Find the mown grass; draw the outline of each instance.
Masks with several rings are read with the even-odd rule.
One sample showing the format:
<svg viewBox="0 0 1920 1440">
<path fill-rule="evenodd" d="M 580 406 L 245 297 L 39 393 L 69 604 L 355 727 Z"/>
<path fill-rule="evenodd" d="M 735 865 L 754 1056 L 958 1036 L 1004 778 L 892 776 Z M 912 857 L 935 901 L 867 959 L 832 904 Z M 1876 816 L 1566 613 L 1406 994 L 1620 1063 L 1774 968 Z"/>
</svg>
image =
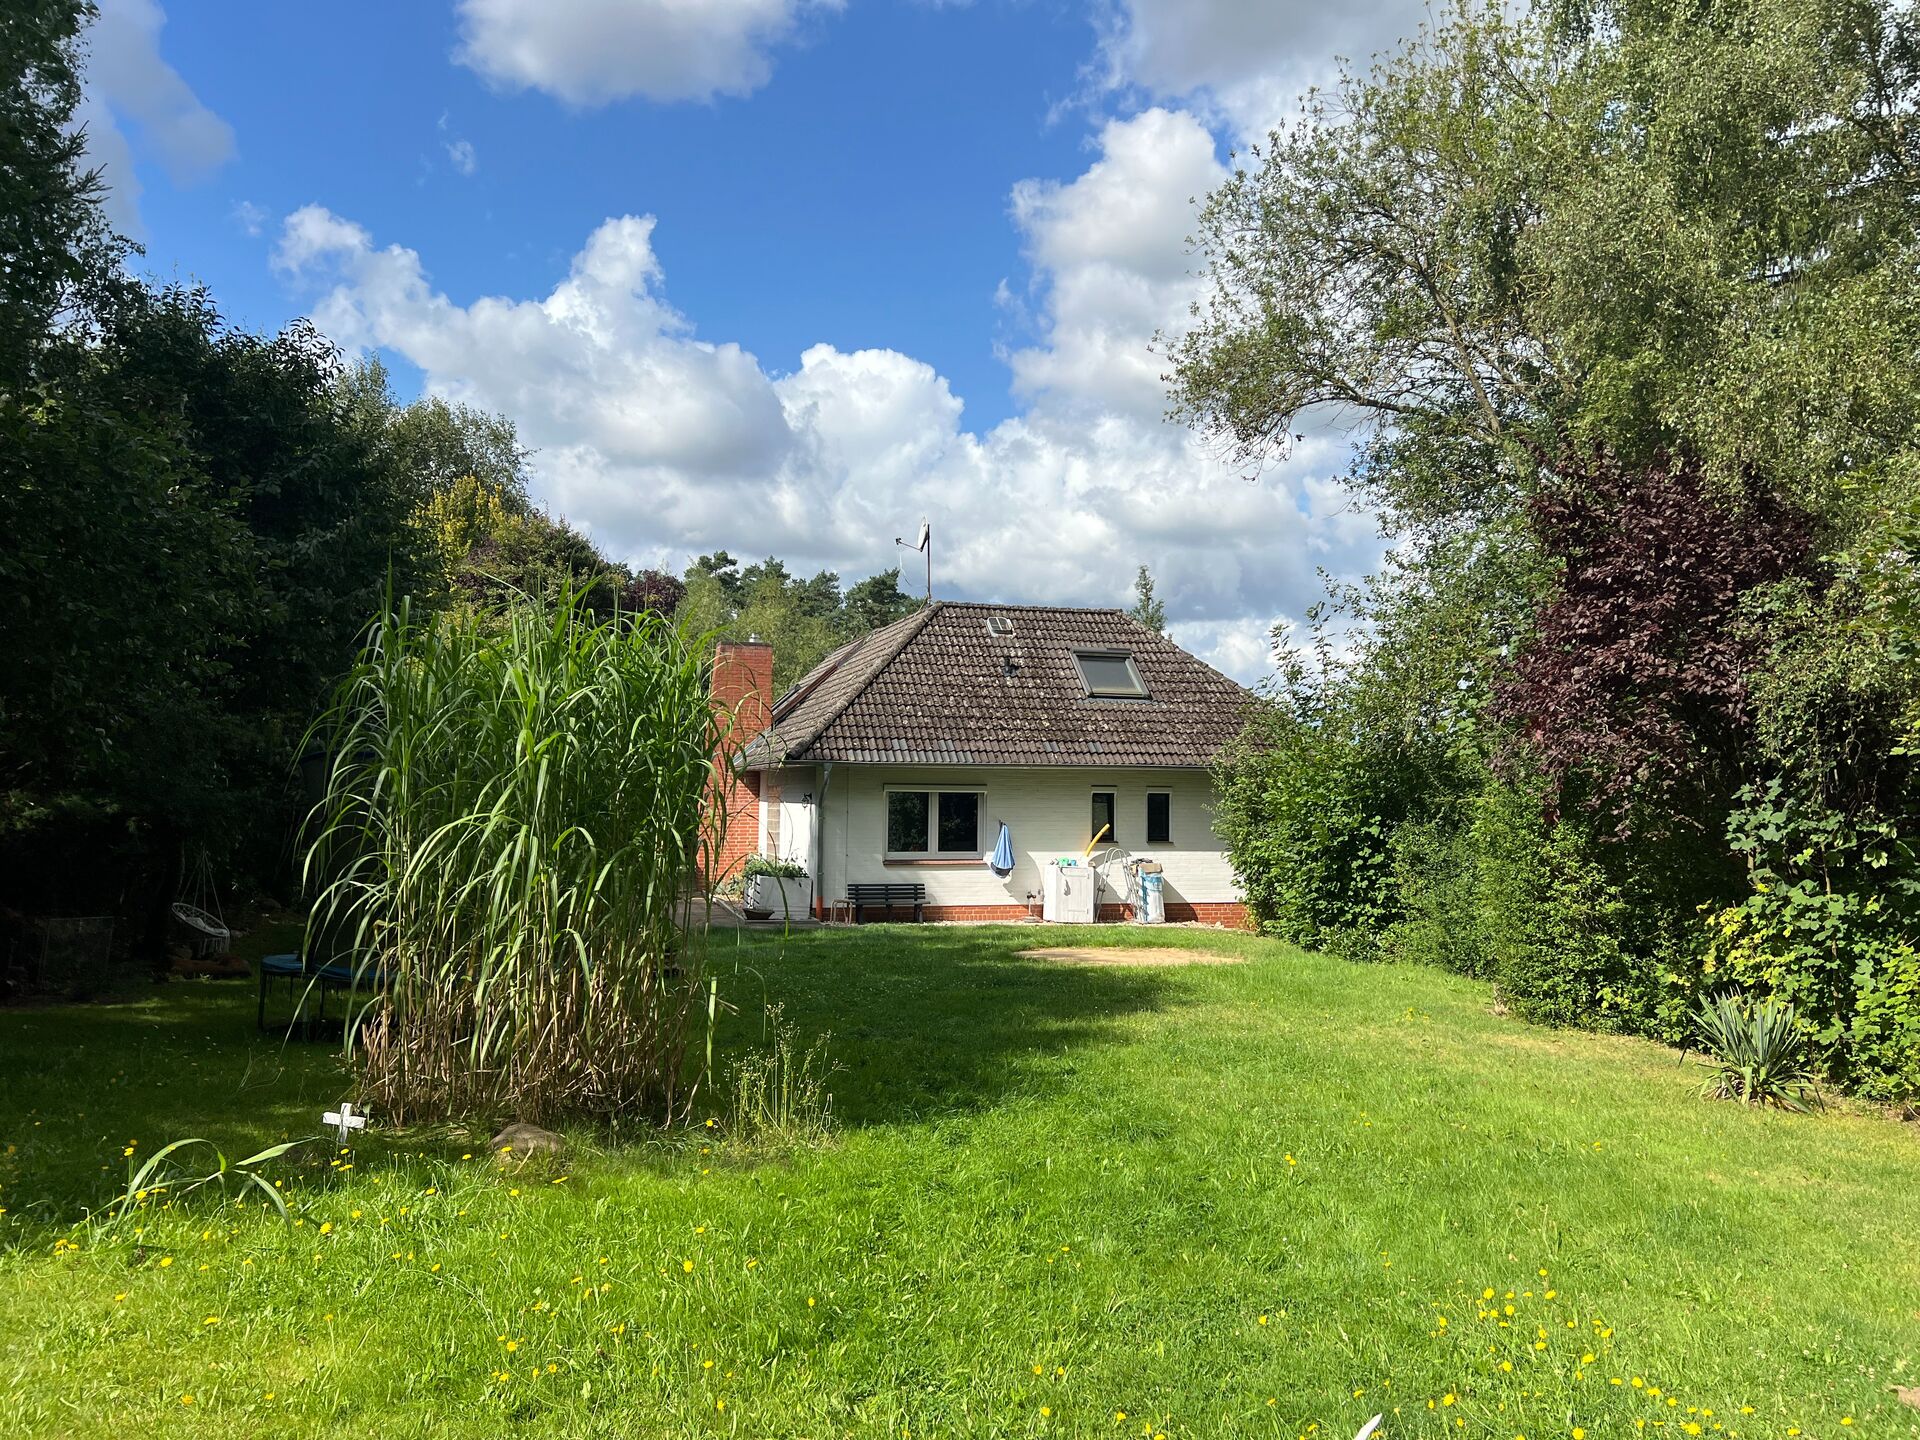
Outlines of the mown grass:
<svg viewBox="0 0 1920 1440">
<path fill-rule="evenodd" d="M 210 1203 L 148 1213 L 119 1233 L 73 1223 L 123 1179 L 123 1149 L 203 1133 L 239 1152 L 310 1129 L 344 1084 L 330 1053 L 256 1038 L 245 983 L 176 985 L 137 1005 L 1 1014 L 0 1433 L 11 1435 L 1347 1436 L 1380 1410 L 1389 1436 L 1806 1435 L 1920 1434 L 1892 1387 L 1920 1384 L 1920 1134 L 1866 1112 L 1800 1117 L 1706 1102 L 1673 1053 L 1635 1041 L 1537 1031 L 1491 1013 L 1484 988 L 1431 970 L 1357 967 L 1241 936 L 1109 931 L 1107 941 L 1233 948 L 1248 964 L 1175 970 L 1066 969 L 1015 954 L 1060 935 L 1032 929 L 876 928 L 720 942 L 712 965 L 734 1006 L 721 1049 L 752 1043 L 768 1000 L 809 1036 L 831 1029 L 838 1142 L 821 1151 L 738 1164 L 706 1133 L 585 1146 L 562 1172 L 499 1173 L 470 1138 L 448 1133 L 375 1137 L 345 1160 L 323 1145 L 281 1171 L 297 1223 Z"/>
</svg>

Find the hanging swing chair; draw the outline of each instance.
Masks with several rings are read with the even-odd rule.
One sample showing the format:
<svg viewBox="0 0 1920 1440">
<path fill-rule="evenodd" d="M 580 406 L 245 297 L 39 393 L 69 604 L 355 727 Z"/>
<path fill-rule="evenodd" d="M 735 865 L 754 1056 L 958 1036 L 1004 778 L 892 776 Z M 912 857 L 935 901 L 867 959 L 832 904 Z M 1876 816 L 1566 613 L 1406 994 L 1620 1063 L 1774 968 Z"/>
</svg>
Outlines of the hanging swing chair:
<svg viewBox="0 0 1920 1440">
<path fill-rule="evenodd" d="M 171 915 L 188 933 L 188 943 L 197 959 L 229 953 L 232 934 L 220 914 L 208 856 L 203 852 L 196 867 L 190 898 L 176 901 L 170 907 Z"/>
</svg>

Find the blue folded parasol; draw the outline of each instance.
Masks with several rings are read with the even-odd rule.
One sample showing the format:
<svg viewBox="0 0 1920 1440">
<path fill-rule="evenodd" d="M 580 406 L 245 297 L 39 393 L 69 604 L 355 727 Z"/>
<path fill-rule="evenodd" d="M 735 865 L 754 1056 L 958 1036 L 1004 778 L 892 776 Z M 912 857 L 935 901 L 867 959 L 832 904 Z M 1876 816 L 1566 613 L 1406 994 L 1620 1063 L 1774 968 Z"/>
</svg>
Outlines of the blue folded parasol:
<svg viewBox="0 0 1920 1440">
<path fill-rule="evenodd" d="M 1015 863 L 1011 843 L 1009 827 L 1003 822 L 1000 826 L 998 839 L 989 862 L 991 868 L 1003 878 L 1012 872 Z"/>
</svg>

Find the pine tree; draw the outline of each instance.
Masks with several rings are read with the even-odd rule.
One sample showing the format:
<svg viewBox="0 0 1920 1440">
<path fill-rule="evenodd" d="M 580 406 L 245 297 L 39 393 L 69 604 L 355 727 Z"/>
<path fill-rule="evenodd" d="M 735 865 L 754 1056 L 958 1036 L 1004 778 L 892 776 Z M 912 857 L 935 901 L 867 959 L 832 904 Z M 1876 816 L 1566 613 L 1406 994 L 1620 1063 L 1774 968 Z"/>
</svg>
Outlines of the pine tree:
<svg viewBox="0 0 1920 1440">
<path fill-rule="evenodd" d="M 1162 634 L 1166 633 L 1166 608 L 1164 603 L 1156 599 L 1154 581 L 1147 566 L 1143 565 L 1139 567 L 1134 584 L 1135 603 L 1128 613 L 1133 619 L 1150 629 Z"/>
</svg>

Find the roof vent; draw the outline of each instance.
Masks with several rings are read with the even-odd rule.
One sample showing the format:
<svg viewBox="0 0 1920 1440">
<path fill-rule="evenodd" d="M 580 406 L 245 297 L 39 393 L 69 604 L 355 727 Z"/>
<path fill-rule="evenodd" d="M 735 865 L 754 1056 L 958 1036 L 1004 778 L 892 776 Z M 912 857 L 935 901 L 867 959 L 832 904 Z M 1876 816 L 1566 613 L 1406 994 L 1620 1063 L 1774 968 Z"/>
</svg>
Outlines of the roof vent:
<svg viewBox="0 0 1920 1440">
<path fill-rule="evenodd" d="M 988 617 L 986 625 L 988 633 L 995 638 L 1011 638 L 1014 634 L 1014 626 L 1010 617 L 1004 614 L 995 614 Z"/>
</svg>

